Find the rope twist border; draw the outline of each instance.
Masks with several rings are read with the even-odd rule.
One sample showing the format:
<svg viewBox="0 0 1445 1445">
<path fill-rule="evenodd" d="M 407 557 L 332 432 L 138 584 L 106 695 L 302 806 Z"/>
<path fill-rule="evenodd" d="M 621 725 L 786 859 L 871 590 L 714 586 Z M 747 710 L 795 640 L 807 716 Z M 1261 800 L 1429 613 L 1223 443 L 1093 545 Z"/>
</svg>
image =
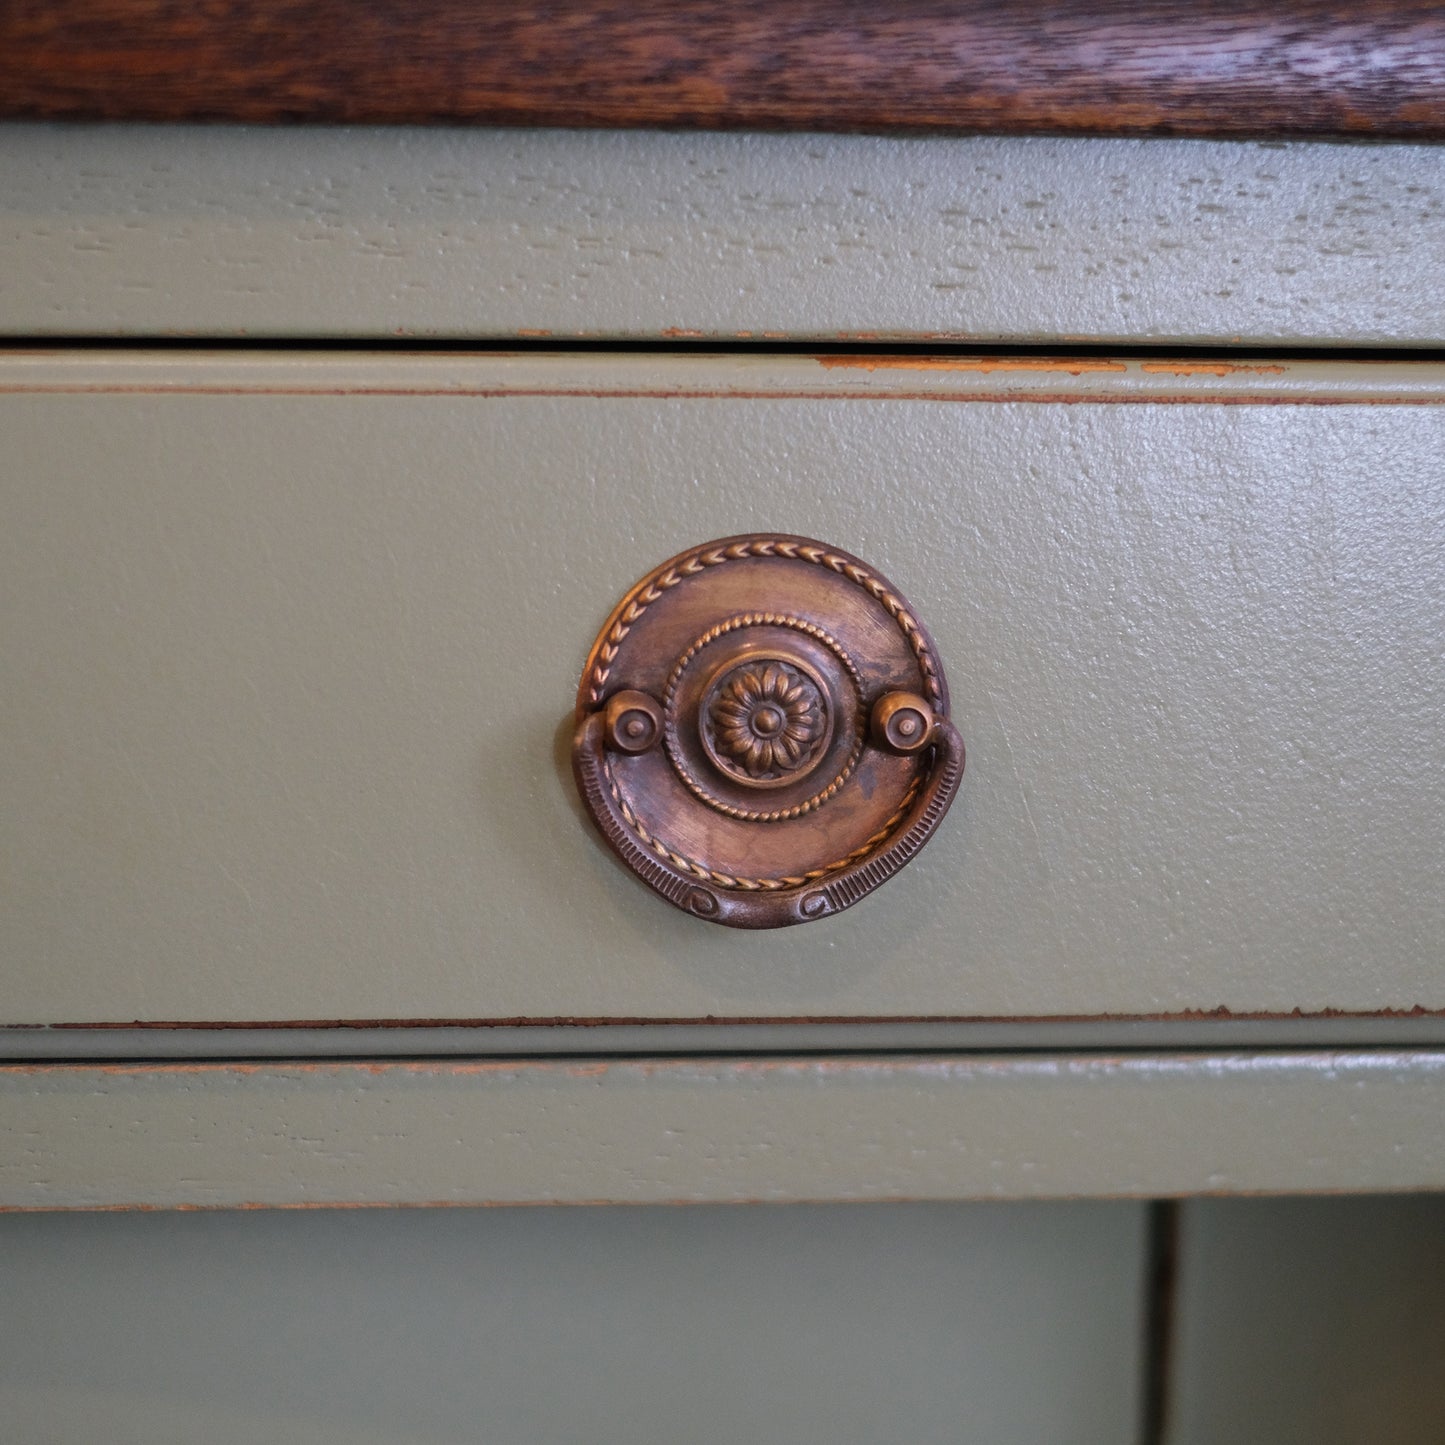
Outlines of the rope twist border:
<svg viewBox="0 0 1445 1445">
<path fill-rule="evenodd" d="M 654 578 L 628 603 L 600 646 L 588 690 L 590 704 L 598 706 L 621 645 L 643 613 L 668 590 L 711 567 L 749 558 L 781 557 L 827 568 L 865 590 L 884 607 L 904 634 L 917 659 L 930 701 L 942 705 L 942 690 L 937 677 L 937 667 L 920 628 L 902 600 L 862 565 L 819 545 L 776 538 L 759 537 L 699 550 L 687 555 Z"/>
</svg>

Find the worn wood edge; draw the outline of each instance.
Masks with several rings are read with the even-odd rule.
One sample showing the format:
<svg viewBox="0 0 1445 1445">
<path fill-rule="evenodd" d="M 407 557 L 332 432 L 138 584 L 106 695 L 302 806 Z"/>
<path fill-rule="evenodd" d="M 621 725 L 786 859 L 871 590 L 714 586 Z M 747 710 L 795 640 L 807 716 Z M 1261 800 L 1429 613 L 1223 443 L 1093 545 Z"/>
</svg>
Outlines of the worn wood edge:
<svg viewBox="0 0 1445 1445">
<path fill-rule="evenodd" d="M 101 351 L 56 347 L 0 350 L 0 395 L 166 395 L 379 396 L 453 398 L 590 397 L 616 399 L 768 399 L 1095 402 L 1105 403 L 1438 404 L 1445 396 L 1445 363 L 1438 361 L 1279 360 L 1218 357 L 1044 356 L 835 354 L 780 356 L 665 352 L 543 352 L 261 351 L 108 349 Z"/>
<path fill-rule="evenodd" d="M 1292 1053 L 701 1059 L 42 1065 L 0 1067 L 6 1139 L 0 1151 L 0 1205 L 8 1209 L 330 1207 L 339 1205 L 752 1202 L 1176 1195 L 1422 1189 L 1445 1186 L 1445 1050 L 1315 1051 Z"/>
<path fill-rule="evenodd" d="M 0 117 L 97 120 L 473 124 L 1098 135 L 1445 137 L 1445 13 L 1425 0 L 1280 0 L 1266 7 L 1253 0 L 1093 0 L 1084 6 L 1060 0 L 898 0 L 884 6 L 851 0 L 556 0 L 545 7 L 500 0 L 481 11 L 462 0 L 375 0 L 361 8 L 331 0 L 217 0 L 200 8 L 161 0 L 18 0 L 0 11 Z"/>
</svg>

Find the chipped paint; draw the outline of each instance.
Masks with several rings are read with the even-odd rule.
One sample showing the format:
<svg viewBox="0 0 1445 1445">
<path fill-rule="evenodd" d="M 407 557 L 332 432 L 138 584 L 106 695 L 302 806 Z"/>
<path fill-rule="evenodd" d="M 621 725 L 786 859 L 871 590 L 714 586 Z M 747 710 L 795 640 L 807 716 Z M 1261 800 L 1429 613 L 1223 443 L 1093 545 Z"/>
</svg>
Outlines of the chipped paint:
<svg viewBox="0 0 1445 1445">
<path fill-rule="evenodd" d="M 1367 370 L 1339 363 L 1205 358 L 1152 361 L 1114 357 L 920 354 L 884 355 L 866 351 L 791 357 L 768 368 L 759 354 L 740 364 L 704 354 L 674 355 L 660 373 L 615 354 L 588 360 L 503 349 L 481 358 L 437 357 L 407 349 L 389 358 L 341 359 L 300 369 L 286 355 L 261 353 L 238 362 L 209 355 L 210 373 L 139 350 L 107 358 L 102 369 L 81 369 L 50 347 L 0 352 L 0 396 L 25 395 L 364 397 L 370 396 L 508 400 L 541 397 L 691 401 L 921 401 L 937 404 L 1331 406 L 1365 404 L 1435 406 L 1445 401 L 1438 364 L 1417 361 L 1381 363 Z M 394 367 L 403 357 L 423 365 Z"/>
<path fill-rule="evenodd" d="M 1123 361 L 1050 358 L 1018 358 L 884 357 L 873 355 L 820 355 L 814 358 L 820 366 L 828 369 L 847 368 L 870 371 L 885 370 L 963 372 L 987 374 L 998 372 L 1057 373 L 1077 376 L 1088 373 L 1124 373 L 1129 369 Z"/>
<path fill-rule="evenodd" d="M 1283 375 L 1287 368 L 1279 364 L 1236 363 L 1223 361 L 1201 362 L 1145 362 L 1140 366 L 1143 373 L 1179 376 L 1207 375 L 1218 378 L 1239 374 L 1260 375 Z"/>
</svg>

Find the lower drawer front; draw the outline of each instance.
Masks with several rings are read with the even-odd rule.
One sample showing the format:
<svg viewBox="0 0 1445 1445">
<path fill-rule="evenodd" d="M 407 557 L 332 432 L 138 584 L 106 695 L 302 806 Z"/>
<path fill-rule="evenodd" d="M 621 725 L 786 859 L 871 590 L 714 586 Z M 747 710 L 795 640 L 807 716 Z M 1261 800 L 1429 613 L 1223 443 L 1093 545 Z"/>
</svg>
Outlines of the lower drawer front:
<svg viewBox="0 0 1445 1445">
<path fill-rule="evenodd" d="M 136 1445 L 205 1440 L 210 1445 L 519 1445 L 584 1440 L 599 1445 L 787 1440 L 792 1445 L 868 1445 L 899 1438 L 927 1445 L 970 1439 L 997 1445 L 1113 1445 L 1132 1437 L 1144 1392 L 1144 1214 L 1137 1204 L 1060 1204 L 767 1209 L 391 1211 L 160 1214 L 0 1219 L 8 1329 L 0 1364 L 0 1402 L 8 1440 Z"/>
<path fill-rule="evenodd" d="M 5 525 L 0 531 L 1 1022 L 999 1017 L 1445 1009 L 1445 661 L 1445 489 L 1440 479 L 1445 368 L 1195 368 L 1090 362 L 1001 374 L 981 364 L 682 358 L 151 357 L 114 354 L 84 361 L 17 355 L 0 360 Z M 621 870 L 586 822 L 568 771 L 572 699 L 590 641 L 612 604 L 640 574 L 684 547 L 743 530 L 814 535 L 871 560 L 909 595 L 937 640 L 969 758 L 959 802 L 918 861 L 851 912 L 782 933 L 736 934 L 678 914 Z"/>
</svg>

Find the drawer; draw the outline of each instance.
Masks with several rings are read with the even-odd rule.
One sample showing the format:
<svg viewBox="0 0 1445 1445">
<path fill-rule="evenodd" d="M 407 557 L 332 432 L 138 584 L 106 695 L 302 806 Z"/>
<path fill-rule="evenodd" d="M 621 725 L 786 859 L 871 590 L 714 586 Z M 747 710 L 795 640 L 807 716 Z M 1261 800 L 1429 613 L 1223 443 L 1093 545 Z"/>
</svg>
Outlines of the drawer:
<svg viewBox="0 0 1445 1445">
<path fill-rule="evenodd" d="M 348 127 L 82 126 L 7 124 L 0 152 L 0 211 L 6 272 L 0 276 L 0 332 L 17 337 L 460 339 L 698 339 L 763 346 L 782 340 L 1156 345 L 1440 346 L 1445 338 L 1440 272 L 1445 265 L 1445 147 L 1416 145 L 1265 144 L 1015 136 L 909 137 Z"/>
<path fill-rule="evenodd" d="M 891 357 L 30 352 L 0 362 L 6 527 L 0 533 L 4 1024 L 1128 1019 L 1186 1016 L 1445 1015 L 1445 775 L 1445 501 L 1440 482 L 1445 370 L 1437 365 Z M 571 705 L 588 646 L 611 605 L 639 575 L 687 546 L 739 531 L 814 535 L 867 558 L 900 586 L 930 626 L 946 668 L 969 763 L 955 808 L 917 861 L 852 911 L 781 933 L 738 934 L 678 914 L 627 875 L 588 824 L 569 775 Z"/>
</svg>

